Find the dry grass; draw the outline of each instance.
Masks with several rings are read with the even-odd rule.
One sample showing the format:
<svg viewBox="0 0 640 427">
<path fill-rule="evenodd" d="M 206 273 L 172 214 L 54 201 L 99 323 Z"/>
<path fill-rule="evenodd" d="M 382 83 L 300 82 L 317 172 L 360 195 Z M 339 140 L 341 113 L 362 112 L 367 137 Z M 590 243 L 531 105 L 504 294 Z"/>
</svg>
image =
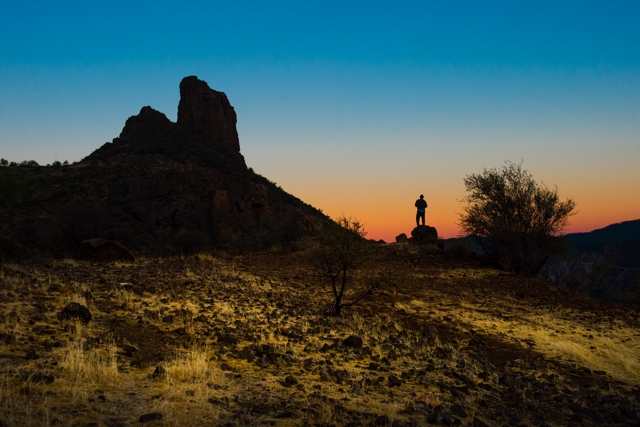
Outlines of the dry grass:
<svg viewBox="0 0 640 427">
<path fill-rule="evenodd" d="M 513 341 L 518 342 L 526 349 L 529 345 L 524 340 L 533 340 L 536 350 L 551 358 L 560 358 L 565 361 L 582 365 L 596 371 L 603 371 L 619 380 L 640 384 L 640 335 L 636 329 L 624 324 L 611 325 L 603 324 L 595 330 L 591 322 L 585 324 L 580 319 L 566 320 L 572 314 L 565 312 L 538 312 L 530 314 L 522 314 L 506 320 L 497 313 L 468 303 L 463 302 L 460 309 L 451 310 L 449 314 L 479 330 L 490 331 L 495 334 L 502 334 Z M 413 301 L 405 308 L 419 310 L 425 305 L 420 301 Z"/>
<path fill-rule="evenodd" d="M 62 290 L 47 300 L 50 322 L 26 323 L 36 312 L 28 295 L 13 296 L 0 312 L 0 331 L 14 333 L 23 348 L 41 348 L 43 339 L 56 340 L 62 345 L 34 360 L 26 360 L 9 346 L 0 346 L 0 419 L 12 425 L 47 425 L 78 426 L 95 421 L 100 427 L 137 424 L 141 414 L 160 412 L 164 418 L 148 426 L 222 425 L 231 421 L 237 425 L 341 425 L 360 417 L 367 425 L 383 414 L 391 421 L 416 421 L 418 426 L 426 425 L 425 416 L 406 411 L 419 403 L 429 411 L 441 404 L 446 409 L 456 400 L 464 402 L 469 416 L 462 423 L 471 423 L 473 416 L 486 411 L 487 400 L 495 403 L 499 392 L 473 388 L 463 396 L 453 397 L 443 383 L 465 385 L 450 373 L 459 373 L 472 380 L 486 370 L 494 380 L 499 377 L 490 364 L 482 363 L 465 349 L 466 342 L 443 343 L 437 338 L 427 340 L 420 330 L 405 329 L 395 311 L 424 319 L 440 319 L 446 314 L 457 323 L 525 347 L 528 339 L 548 359 L 555 358 L 605 372 L 628 385 L 640 384 L 639 364 L 640 340 L 637 331 L 620 321 L 595 328 L 593 320 L 575 319 L 570 311 L 541 311 L 531 307 L 506 317 L 499 306 L 493 311 L 470 299 L 465 291 L 432 301 L 425 285 L 425 298 L 409 298 L 394 290 L 394 307 L 372 312 L 352 310 L 342 317 L 328 317 L 324 312 L 324 295 L 316 288 L 247 273 L 240 265 L 209 254 L 174 259 L 144 260 L 107 267 L 100 281 L 63 278 L 17 266 L 24 275 L 1 273 L 0 299 L 26 286 L 39 289 L 54 283 Z M 108 335 L 115 320 L 136 330 L 147 326 L 158 333 L 164 360 L 140 367 L 120 349 L 124 344 L 138 345 L 133 334 L 127 340 Z M 491 279 L 499 274 L 491 270 L 454 268 L 406 273 L 420 283 L 456 283 Z M 55 312 L 69 301 L 84 303 L 95 315 L 90 325 L 55 321 Z M 257 358 L 250 363 L 237 357 L 241 348 L 268 345 L 280 356 L 276 362 Z M 139 282 L 120 287 L 121 277 L 135 277 L 134 269 L 146 267 L 156 291 L 150 293 Z M 362 338 L 366 351 L 346 348 L 339 343 L 352 334 Z M 43 325 L 55 330 L 49 339 L 37 337 L 33 345 L 25 338 Z M 53 384 L 32 381 L 37 372 L 54 375 Z M 91 270 L 81 262 L 58 262 L 58 267 Z M 238 343 L 221 343 L 216 340 L 227 334 L 240 336 Z M 402 378 L 402 387 L 388 387 L 390 375 Z M 174 330 L 184 327 L 193 339 L 183 340 Z M 156 363 L 165 369 L 166 376 L 152 377 Z M 292 418 L 276 418 L 276 414 L 290 410 L 297 415 Z M 331 372 L 346 370 L 349 375 L 340 381 Z M 88 337 L 102 336 L 100 344 L 87 345 Z M 292 386 L 283 381 L 291 374 L 298 382 Z M 287 331 L 296 331 L 302 338 L 292 338 Z M 96 301 L 86 297 L 88 291 L 96 294 Z M 162 319 L 169 314 L 175 318 L 171 323 Z M 368 369 L 371 363 L 381 365 L 380 369 Z M 510 420 L 498 418 L 499 426 Z M 435 367 L 426 373 L 427 364 Z"/>
<path fill-rule="evenodd" d="M 69 347 L 65 350 L 58 366 L 65 372 L 61 375 L 70 381 L 74 387 L 81 387 L 88 384 L 98 388 L 105 387 L 113 387 L 119 385 L 120 377 L 118 370 L 116 354 L 117 350 L 115 343 L 111 340 L 106 344 L 88 351 L 79 339 L 70 343 Z"/>
</svg>

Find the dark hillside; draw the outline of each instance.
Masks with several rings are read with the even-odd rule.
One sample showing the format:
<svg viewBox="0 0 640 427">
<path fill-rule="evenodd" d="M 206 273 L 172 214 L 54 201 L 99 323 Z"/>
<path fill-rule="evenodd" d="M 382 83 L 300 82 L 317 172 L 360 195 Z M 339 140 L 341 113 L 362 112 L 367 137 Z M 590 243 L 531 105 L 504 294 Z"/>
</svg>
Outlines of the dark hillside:
<svg viewBox="0 0 640 427">
<path fill-rule="evenodd" d="M 13 166 L 0 168 L 0 184 L 7 184 L 11 194 L 0 207 L 0 250 L 7 255 L 33 250 L 52 252 L 57 255 L 77 251 L 79 243 L 84 239 L 98 237 L 117 240 L 137 251 L 162 252 L 168 250 L 187 252 L 213 246 L 247 250 L 292 245 L 306 235 L 314 235 L 329 218 L 247 168 L 239 147 L 235 112 L 223 93 L 214 91 L 195 77 L 186 77 L 180 85 L 181 98 L 177 123 L 173 123 L 163 114 L 149 107 L 143 107 L 138 115 L 128 119 L 119 137 L 105 144 L 80 162 L 71 166 L 43 167 Z"/>
<path fill-rule="evenodd" d="M 601 229 L 586 233 L 573 233 L 566 236 L 572 246 L 580 252 L 593 252 L 598 251 L 606 245 L 608 245 L 640 241 L 640 219 L 610 225 Z"/>
<path fill-rule="evenodd" d="M 570 234 L 566 236 L 569 247 L 567 252 L 557 257 L 541 270 L 541 276 L 549 282 L 579 293 L 584 293 L 594 298 L 612 302 L 640 301 L 640 220 L 633 220 L 611 225 L 588 233 L 580 233 Z"/>
</svg>

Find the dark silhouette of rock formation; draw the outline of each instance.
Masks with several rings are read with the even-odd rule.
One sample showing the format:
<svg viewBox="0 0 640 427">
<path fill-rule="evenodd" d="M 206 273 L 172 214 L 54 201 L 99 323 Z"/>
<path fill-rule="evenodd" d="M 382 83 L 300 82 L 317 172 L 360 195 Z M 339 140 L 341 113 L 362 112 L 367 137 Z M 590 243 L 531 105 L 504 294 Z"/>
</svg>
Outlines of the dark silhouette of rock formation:
<svg viewBox="0 0 640 427">
<path fill-rule="evenodd" d="M 235 111 L 224 93 L 210 89 L 207 83 L 194 76 L 184 77 L 180 85 L 180 98 L 177 122 L 180 126 L 192 133 L 202 133 L 240 153 L 239 139 L 236 127 L 237 120 Z"/>
<path fill-rule="evenodd" d="M 412 237 L 411 239 L 411 243 L 420 245 L 438 244 L 438 235 L 437 231 L 434 227 L 423 225 L 414 228 L 411 232 Z"/>
<path fill-rule="evenodd" d="M 34 190 L 29 195 L 0 206 L 0 252 L 3 245 L 16 252 L 16 243 L 22 250 L 36 248 L 54 251 L 80 251 L 82 240 L 97 238 L 115 240 L 135 251 L 192 251 L 212 246 L 243 249 L 265 249 L 274 245 L 289 246 L 305 236 L 315 235 L 329 219 L 319 211 L 301 201 L 247 167 L 240 151 L 235 112 L 224 93 L 211 90 L 206 83 L 192 76 L 184 78 L 180 86 L 181 97 L 177 123 L 172 122 L 163 114 L 148 106 L 142 108 L 139 114 L 128 119 L 119 137 L 105 144 L 77 164 L 64 167 L 0 167 L 0 177 L 11 168 L 12 180 Z"/>
</svg>

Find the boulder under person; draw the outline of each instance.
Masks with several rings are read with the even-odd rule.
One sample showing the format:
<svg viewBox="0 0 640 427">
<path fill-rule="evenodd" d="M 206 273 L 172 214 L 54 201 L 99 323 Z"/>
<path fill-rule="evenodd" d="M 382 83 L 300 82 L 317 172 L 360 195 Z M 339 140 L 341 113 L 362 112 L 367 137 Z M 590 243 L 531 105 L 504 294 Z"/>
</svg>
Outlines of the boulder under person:
<svg viewBox="0 0 640 427">
<path fill-rule="evenodd" d="M 419 226 L 420 219 L 422 219 L 422 224 L 424 227 L 425 223 L 425 215 L 427 206 L 428 206 L 426 201 L 424 200 L 424 196 L 420 194 L 420 198 L 415 202 L 415 207 L 417 208 L 416 221 L 416 225 Z"/>
</svg>

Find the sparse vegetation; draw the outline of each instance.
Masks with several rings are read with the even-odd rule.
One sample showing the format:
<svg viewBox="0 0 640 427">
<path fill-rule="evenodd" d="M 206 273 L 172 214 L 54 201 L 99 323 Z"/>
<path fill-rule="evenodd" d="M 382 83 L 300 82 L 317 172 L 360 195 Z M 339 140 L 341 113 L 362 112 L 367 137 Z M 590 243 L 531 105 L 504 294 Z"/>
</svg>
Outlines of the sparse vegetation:
<svg viewBox="0 0 640 427">
<path fill-rule="evenodd" d="M 551 190 L 534 180 L 532 175 L 519 164 L 507 162 L 505 166 L 499 169 L 485 169 L 482 173 L 465 176 L 464 182 L 468 194 L 463 200 L 466 204 L 464 211 L 460 216 L 460 226 L 468 234 L 476 237 L 488 257 L 508 270 L 535 276 L 552 254 L 557 252 L 562 248 L 558 237 L 568 223 L 569 217 L 574 214 L 575 203 L 572 199 L 561 202 L 556 189 Z"/>
<path fill-rule="evenodd" d="M 470 243 L 467 239 L 462 238 L 451 241 L 445 244 L 445 253 L 450 256 L 457 259 L 465 259 L 469 257 L 474 253 Z"/>
<path fill-rule="evenodd" d="M 4 166 L 0 172 L 0 203 L 10 204 L 19 201 L 27 199 L 34 193 L 34 187 L 26 178 L 23 174 L 13 168 L 4 168 Z"/>
<path fill-rule="evenodd" d="M 336 314 L 340 315 L 343 308 L 353 306 L 372 294 L 380 286 L 380 278 L 363 272 L 362 267 L 368 262 L 371 251 L 370 246 L 365 239 L 366 233 L 363 224 L 356 219 L 340 217 L 335 222 L 325 226 L 319 237 L 318 243 L 312 254 L 316 275 L 322 286 L 329 285 L 332 301 L 332 307 Z"/>
<path fill-rule="evenodd" d="M 575 409 L 583 410 L 579 426 L 628 425 L 640 407 L 636 391 L 640 385 L 638 320 L 630 307 L 609 306 L 575 298 L 538 280 L 486 268 L 474 259 L 457 260 L 440 251 L 425 258 L 425 252 L 410 245 L 372 245 L 367 256 L 375 266 L 385 262 L 394 280 L 366 302 L 343 311 L 341 316 L 325 316 L 325 289 L 313 286 L 317 278 L 306 253 L 263 252 L 232 256 L 224 252 L 170 257 L 138 258 L 135 262 L 104 264 L 79 260 L 31 260 L 25 264 L 5 263 L 0 275 L 0 419 L 9 426 L 135 425 L 144 415 L 156 426 L 245 425 L 374 425 L 427 426 L 438 420 L 444 425 L 509 425 L 517 417 L 518 424 L 556 426 L 577 425 Z M 69 301 L 88 306 L 94 318 L 88 325 L 56 317 Z"/>
</svg>

